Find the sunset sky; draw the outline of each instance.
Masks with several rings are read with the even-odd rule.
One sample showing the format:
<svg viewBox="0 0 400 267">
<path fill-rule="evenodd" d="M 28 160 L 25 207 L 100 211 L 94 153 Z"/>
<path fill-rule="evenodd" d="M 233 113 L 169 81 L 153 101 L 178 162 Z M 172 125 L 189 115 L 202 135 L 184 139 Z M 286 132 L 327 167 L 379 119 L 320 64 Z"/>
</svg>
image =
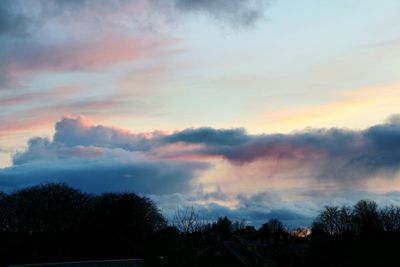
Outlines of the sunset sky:
<svg viewBox="0 0 400 267">
<path fill-rule="evenodd" d="M 382 204 L 400 204 L 400 114 L 400 1 L 376 1 L 203 0 L 1 0 L 0 5 L 0 190 L 7 192 L 42 183 L 63 182 L 87 192 L 130 191 L 147 196 L 155 201 L 168 218 L 177 207 L 194 206 L 203 217 L 210 219 L 225 215 L 259 225 L 271 218 L 279 218 L 290 227 L 308 224 L 323 206 L 329 204 L 352 205 L 361 198 L 373 199 Z"/>
</svg>

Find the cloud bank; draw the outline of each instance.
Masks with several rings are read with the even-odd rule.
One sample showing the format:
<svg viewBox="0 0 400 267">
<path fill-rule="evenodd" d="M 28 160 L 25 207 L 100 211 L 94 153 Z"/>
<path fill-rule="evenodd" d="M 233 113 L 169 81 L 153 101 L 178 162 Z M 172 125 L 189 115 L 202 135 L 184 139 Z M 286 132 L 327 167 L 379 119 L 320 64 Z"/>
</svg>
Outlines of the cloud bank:
<svg viewBox="0 0 400 267">
<path fill-rule="evenodd" d="M 43 138 L 34 138 L 29 141 L 27 150 L 14 154 L 13 166 L 1 172 L 2 183 L 11 180 L 18 185 L 18 176 L 29 175 L 29 170 L 39 173 L 42 168 L 53 177 L 66 177 L 66 175 L 59 175 L 54 167 L 60 164 L 61 169 L 69 169 L 70 163 L 76 169 L 76 161 L 83 161 L 81 168 L 92 165 L 94 176 L 99 177 L 107 166 L 111 169 L 106 176 L 114 176 L 109 173 L 116 173 L 120 176 L 128 177 L 131 164 L 136 168 L 142 164 L 148 169 L 155 172 L 139 171 L 137 180 L 155 179 L 154 190 L 161 186 L 158 182 L 165 168 L 165 177 L 173 176 L 177 184 L 188 184 L 193 177 L 195 170 L 203 169 L 207 164 L 211 164 L 215 158 L 229 162 L 233 166 L 242 166 L 254 162 L 269 163 L 273 162 L 275 167 L 274 172 L 296 172 L 293 167 L 307 171 L 310 178 L 322 181 L 331 181 L 345 185 L 364 181 L 377 176 L 389 179 L 395 177 L 400 169 L 400 125 L 397 120 L 391 119 L 387 123 L 373 126 L 364 130 L 358 131 L 343 129 L 315 129 L 289 134 L 272 134 L 250 135 L 243 129 L 219 129 L 207 128 L 187 129 L 171 133 L 159 131 L 148 133 L 134 133 L 119 128 L 96 125 L 85 117 L 67 117 L 56 123 L 53 141 Z M 117 168 L 127 168 L 126 173 L 116 172 Z M 144 190 L 151 193 L 151 188 Z M 46 169 L 44 163 L 50 167 Z M 16 178 L 9 179 L 10 175 Z M 101 172 L 96 171 L 100 168 Z"/>
<path fill-rule="evenodd" d="M 308 167 L 310 177 L 322 180 L 332 180 L 345 183 L 351 183 L 370 178 L 377 175 L 384 177 L 393 177 L 398 173 L 400 166 L 400 124 L 393 117 L 387 123 L 370 127 L 361 131 L 357 131 L 345 129 L 314 129 L 288 134 L 276 134 L 248 135 L 243 129 L 219 130 L 208 128 L 190 129 L 165 137 L 163 142 L 181 142 L 187 144 L 200 144 L 201 148 L 185 153 L 192 153 L 197 155 L 220 156 L 234 164 L 244 164 L 259 161 L 275 162 L 282 172 L 290 166 L 296 166 L 300 168 Z"/>
<path fill-rule="evenodd" d="M 109 191 L 134 191 L 140 193 L 165 194 L 190 191 L 196 172 L 207 168 L 207 164 L 202 162 L 161 160 L 136 152 L 148 149 L 143 144 L 145 140 L 145 136 L 130 134 L 121 130 L 99 126 L 92 126 L 83 116 L 76 119 L 67 118 L 57 123 L 55 136 L 53 141 L 40 137 L 29 139 L 28 150 L 14 154 L 12 167 L 2 169 L 0 173 L 0 187 L 5 191 L 12 191 L 16 189 L 41 183 L 54 182 L 64 182 L 86 191 L 98 193 Z"/>
</svg>

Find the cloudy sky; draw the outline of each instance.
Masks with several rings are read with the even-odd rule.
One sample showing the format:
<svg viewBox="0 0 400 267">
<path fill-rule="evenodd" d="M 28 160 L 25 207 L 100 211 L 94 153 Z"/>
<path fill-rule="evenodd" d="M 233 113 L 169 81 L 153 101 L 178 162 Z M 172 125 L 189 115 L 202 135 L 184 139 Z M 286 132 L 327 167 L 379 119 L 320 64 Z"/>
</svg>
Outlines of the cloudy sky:
<svg viewBox="0 0 400 267">
<path fill-rule="evenodd" d="M 178 206 L 194 206 L 206 218 L 227 215 L 234 219 L 244 219 L 250 224 L 258 225 L 273 217 L 281 219 L 290 227 L 308 224 L 322 206 L 328 204 L 352 204 L 362 198 L 374 199 L 382 204 L 400 204 L 400 75 L 400 3 L 396 1 L 369 1 L 207 0 L 1 0 L 0 5 L 0 190 L 8 192 L 41 183 L 64 182 L 87 192 L 130 191 L 151 197 L 169 217 Z"/>
</svg>

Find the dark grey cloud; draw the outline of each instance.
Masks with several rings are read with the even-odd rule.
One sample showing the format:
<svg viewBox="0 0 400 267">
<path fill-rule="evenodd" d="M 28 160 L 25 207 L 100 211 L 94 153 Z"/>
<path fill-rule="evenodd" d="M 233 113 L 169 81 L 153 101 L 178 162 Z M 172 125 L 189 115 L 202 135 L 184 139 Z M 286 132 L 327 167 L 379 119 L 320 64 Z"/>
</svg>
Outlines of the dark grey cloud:
<svg viewBox="0 0 400 267">
<path fill-rule="evenodd" d="M 177 192 L 186 192 L 191 190 L 192 182 L 195 172 L 206 168 L 205 164 L 190 162 L 173 162 L 161 161 L 129 160 L 118 158 L 103 157 L 89 160 L 79 157 L 75 157 L 71 156 L 57 159 L 37 160 L 3 169 L 0 172 L 0 187 L 2 191 L 11 191 L 18 189 L 43 183 L 56 182 L 63 182 L 87 192 L 99 193 L 103 192 L 128 191 L 144 194 L 169 194 Z"/>
<path fill-rule="evenodd" d="M 332 179 L 352 182 L 380 174 L 387 177 L 393 177 L 400 169 L 400 124 L 395 120 L 391 119 L 389 123 L 373 126 L 361 131 L 334 128 L 328 129 L 315 129 L 287 134 L 274 134 L 250 135 L 239 129 L 235 130 L 196 129 L 180 132 L 166 138 L 166 142 L 184 142 L 188 144 L 202 144 L 203 148 L 198 149 L 196 153 L 204 155 L 221 156 L 235 164 L 244 164 L 256 161 L 272 161 L 285 167 L 288 162 L 297 163 L 299 167 L 308 166 L 312 177 L 323 179 Z"/>
<path fill-rule="evenodd" d="M 172 0 L 173 6 L 176 10 L 185 13 L 195 13 L 207 15 L 219 21 L 225 22 L 236 27 L 244 27 L 253 26 L 259 19 L 263 17 L 264 13 L 269 1 L 261 0 Z M 162 0 L 157 0 L 154 2 L 162 2 Z"/>
<path fill-rule="evenodd" d="M 228 146 L 242 144 L 248 141 L 248 137 L 244 129 L 216 129 L 204 127 L 203 128 L 193 129 L 187 129 L 164 138 L 164 141 L 173 143 L 176 142 L 181 142 L 197 144 L 217 145 Z"/>
<path fill-rule="evenodd" d="M 220 143 L 212 145 L 206 141 L 202 143 L 206 146 L 207 153 L 221 155 L 233 162 L 244 163 L 263 158 L 270 158 L 286 160 L 297 159 L 302 159 L 312 152 L 327 154 L 334 156 L 343 154 L 343 149 L 352 150 L 356 150 L 356 147 L 352 147 L 358 139 L 363 138 L 360 132 L 351 131 L 343 129 L 317 129 L 315 130 L 309 130 L 302 132 L 290 134 L 273 134 L 251 135 L 246 135 L 242 137 L 243 142 L 234 142 L 230 147 Z M 228 140 L 223 141 L 228 143 Z"/>
<path fill-rule="evenodd" d="M 400 146 L 400 123 L 396 124 L 392 123 L 387 124 L 374 126 L 366 130 L 364 134 L 365 138 L 369 140 L 373 146 L 374 146 L 378 149 L 383 153 L 391 152 L 399 150 Z"/>
</svg>

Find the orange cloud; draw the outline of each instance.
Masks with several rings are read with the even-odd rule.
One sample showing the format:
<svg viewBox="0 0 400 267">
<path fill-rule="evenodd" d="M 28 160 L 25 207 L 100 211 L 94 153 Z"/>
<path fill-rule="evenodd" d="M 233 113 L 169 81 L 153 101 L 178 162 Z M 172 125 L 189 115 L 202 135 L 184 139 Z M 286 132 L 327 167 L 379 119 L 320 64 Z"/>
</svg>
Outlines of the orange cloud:
<svg viewBox="0 0 400 267">
<path fill-rule="evenodd" d="M 265 129 L 260 129 L 260 125 L 268 125 L 268 130 L 284 132 L 292 131 L 296 129 L 302 129 L 306 127 L 320 128 L 321 127 L 340 127 L 363 128 L 384 120 L 388 114 L 399 113 L 398 102 L 400 98 L 400 85 L 393 85 L 391 86 L 380 86 L 368 88 L 355 89 L 341 93 L 336 101 L 324 104 L 307 106 L 285 109 L 264 113 L 253 128 L 255 131 L 265 132 Z"/>
</svg>

